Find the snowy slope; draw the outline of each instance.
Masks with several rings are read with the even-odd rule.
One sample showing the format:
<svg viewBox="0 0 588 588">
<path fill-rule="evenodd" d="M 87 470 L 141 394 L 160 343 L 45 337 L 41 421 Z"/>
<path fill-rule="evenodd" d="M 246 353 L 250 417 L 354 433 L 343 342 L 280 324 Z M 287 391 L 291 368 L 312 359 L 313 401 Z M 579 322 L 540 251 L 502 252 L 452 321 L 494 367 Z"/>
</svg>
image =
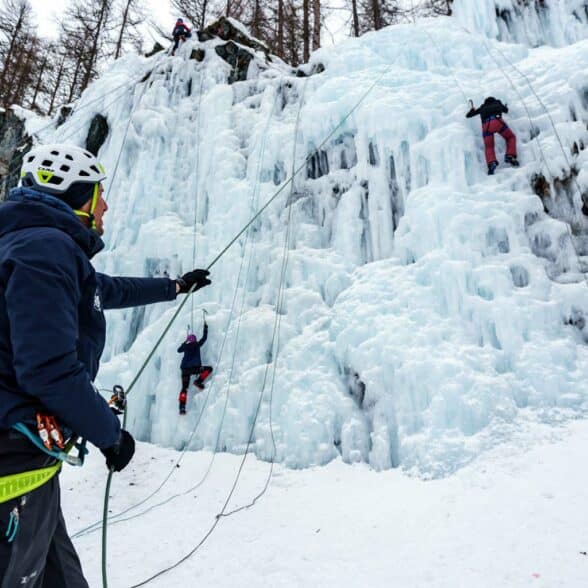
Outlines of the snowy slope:
<svg viewBox="0 0 588 588">
<path fill-rule="evenodd" d="M 252 508 L 223 519 L 199 551 L 182 565 L 147 585 L 155 588 L 182 587 L 231 588 L 251 586 L 295 588 L 315 586 L 325 588 L 389 587 L 416 588 L 584 588 L 588 574 L 586 529 L 588 525 L 585 497 L 588 477 L 584 463 L 588 436 L 586 420 L 565 429 L 535 428 L 534 435 L 543 440 L 534 448 L 519 445 L 520 438 L 496 448 L 449 478 L 431 481 L 408 478 L 398 471 L 374 472 L 361 463 L 351 467 L 337 461 L 321 468 L 293 471 L 278 465 L 269 492 Z M 237 471 L 239 457 L 219 454 L 209 477 L 199 488 L 137 518 L 109 527 L 108 586 L 130 587 L 178 561 L 200 542 L 220 509 Z M 69 530 L 74 532 L 97 517 L 104 485 L 105 468 L 100 455 L 93 455 L 82 473 L 69 467 L 62 477 L 62 501 Z M 175 452 L 140 443 L 137 456 L 127 470 L 116 476 L 111 505 L 116 511 L 139 500 L 158 485 L 163 469 L 176 460 Z M 150 505 L 192 487 L 204 474 L 212 458 L 208 452 L 189 453 L 170 485 Z M 250 459 L 230 508 L 246 504 L 261 490 L 269 465 Z M 91 587 L 100 586 L 100 532 L 74 540 Z"/>
<path fill-rule="evenodd" d="M 243 452 L 255 420 L 252 451 L 262 460 L 274 459 L 296 469 L 326 463 L 341 455 L 345 462 L 363 461 L 380 470 L 400 466 L 424 478 L 447 475 L 534 422 L 553 423 L 586 415 L 588 367 L 588 290 L 582 276 L 588 251 L 586 218 L 577 212 L 583 204 L 573 182 L 559 196 L 572 227 L 545 214 L 543 204 L 531 189 L 531 177 L 540 172 L 549 180 L 569 177 L 569 162 L 579 170 L 578 185 L 588 187 L 585 146 L 588 142 L 588 40 L 557 48 L 506 44 L 464 31 L 459 19 L 438 19 L 384 29 L 315 53 L 310 64 L 324 64 L 325 72 L 300 79 L 278 61 L 266 69 L 258 55 L 245 82 L 226 84 L 230 68 L 213 50 L 218 41 L 186 44 L 175 56 L 125 57 L 87 91 L 69 122 L 42 139 L 84 142 L 91 118 L 97 112 L 106 115 L 112 130 L 99 156 L 115 180 L 108 185 L 107 250 L 96 260 L 99 269 L 116 274 L 173 276 L 194 266 L 206 266 L 308 155 L 313 155 L 305 169 L 212 269 L 213 286 L 195 296 L 194 313 L 189 303 L 131 394 L 129 425 L 138 438 L 168 447 Z M 110 313 L 108 346 L 99 385 L 128 384 L 176 307 L 171 303 L 145 309 Z M 500 168 L 495 178 L 486 177 L 479 120 L 464 119 L 469 97 L 478 103 L 487 95 L 497 95 L 510 105 L 509 122 L 519 136 L 521 169 Z M 206 308 L 211 331 L 203 358 L 215 366 L 215 376 L 205 393 L 190 397 L 188 417 L 178 417 L 179 357 L 176 351 L 190 324 L 201 330 L 201 308 Z M 287 223 L 291 228 L 279 337 L 272 346 Z M 527 76 L 549 111 L 548 117 L 529 86 L 509 61 Z M 197 45 L 207 51 L 203 63 L 188 58 Z M 553 119 L 566 152 L 564 158 L 549 118 Z M 341 124 L 322 150 L 315 150 Z"/>
</svg>

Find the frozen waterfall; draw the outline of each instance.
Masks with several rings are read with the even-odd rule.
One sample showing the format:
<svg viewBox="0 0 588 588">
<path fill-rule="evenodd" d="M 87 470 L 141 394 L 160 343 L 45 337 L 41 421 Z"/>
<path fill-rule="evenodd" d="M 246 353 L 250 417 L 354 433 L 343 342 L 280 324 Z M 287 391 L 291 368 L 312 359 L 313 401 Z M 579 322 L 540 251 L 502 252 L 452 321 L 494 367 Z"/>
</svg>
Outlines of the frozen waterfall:
<svg viewBox="0 0 588 588">
<path fill-rule="evenodd" d="M 305 72 L 322 72 L 298 78 L 285 64 L 256 53 L 245 81 L 228 84 L 231 67 L 215 51 L 222 41 L 188 42 L 172 57 L 161 53 L 149 58 L 126 56 L 89 88 L 65 125 L 41 134 L 42 140 L 84 142 L 93 115 L 104 114 L 111 130 L 98 156 L 111 174 L 108 189 L 107 248 L 97 259 L 98 270 L 121 275 L 176 275 L 195 266 L 205 266 L 308 157 L 304 169 L 212 270 L 213 285 L 194 296 L 194 313 L 189 302 L 130 397 L 129 424 L 136 437 L 164 446 L 244 452 L 259 398 L 263 394 L 251 448 L 260 459 L 275 459 L 295 468 L 324 464 L 340 455 L 347 462 L 366 461 L 378 470 L 398 466 L 424 477 L 447 475 L 503 439 L 517 437 L 525 444 L 527 423 L 551 424 L 585 415 L 588 404 L 588 288 L 582 273 L 588 270 L 588 226 L 577 185 L 588 190 L 588 47 L 585 13 L 576 27 L 567 9 L 583 3 L 566 0 L 556 18 L 530 17 L 508 30 L 493 15 L 494 2 L 455 1 L 456 18 L 441 18 L 392 27 L 315 52 Z M 103 388 L 129 383 L 176 307 L 171 303 L 144 309 L 110 312 L 107 348 L 98 383 Z M 495 178 L 486 176 L 479 119 L 464 119 L 470 97 L 477 105 L 489 94 L 509 104 L 508 122 L 518 136 L 521 169 L 500 168 Z M 208 311 L 209 339 L 202 352 L 216 370 L 204 393 L 190 393 L 187 417 L 177 415 L 180 357 L 176 351 L 191 323 L 198 334 L 202 327 L 202 307 Z M 288 222 L 291 226 L 279 337 L 271 346 Z M 538 25 L 548 27 L 550 46 L 530 47 L 541 42 Z M 532 190 L 542 178 L 547 187 L 542 199 Z M 496 39 L 522 41 L 525 26 L 529 44 L 510 44 Z M 357 107 L 322 149 L 318 146 Z M 203 60 L 193 59 L 195 48 L 204 50 Z"/>
</svg>

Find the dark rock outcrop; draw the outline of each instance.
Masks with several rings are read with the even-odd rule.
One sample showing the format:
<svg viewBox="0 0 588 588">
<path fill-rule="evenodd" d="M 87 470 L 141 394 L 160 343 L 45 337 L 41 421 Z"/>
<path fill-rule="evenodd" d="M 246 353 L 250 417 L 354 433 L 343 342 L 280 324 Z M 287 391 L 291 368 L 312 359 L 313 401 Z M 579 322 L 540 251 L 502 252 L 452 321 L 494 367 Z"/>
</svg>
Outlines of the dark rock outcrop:
<svg viewBox="0 0 588 588">
<path fill-rule="evenodd" d="M 268 47 L 259 41 L 247 35 L 233 24 L 230 19 L 223 17 L 213 23 L 202 31 L 198 31 L 198 37 L 201 42 L 211 40 L 215 38 L 219 38 L 225 41 L 233 41 L 239 44 L 257 51 L 263 52 L 269 60 L 271 60 Z"/>
<path fill-rule="evenodd" d="M 109 126 L 106 118 L 100 114 L 96 114 L 92 120 L 85 143 L 86 149 L 97 156 L 100 149 L 104 143 L 109 133 Z"/>
<path fill-rule="evenodd" d="M 237 81 L 245 81 L 247 78 L 247 74 L 249 65 L 253 58 L 253 55 L 248 51 L 238 46 L 235 42 L 230 41 L 224 45 L 220 45 L 215 48 L 216 53 L 224 60 L 232 66 L 232 69 L 228 79 L 228 83 L 231 84 Z"/>
<path fill-rule="evenodd" d="M 57 120 L 56 127 L 58 127 L 64 124 L 73 112 L 73 107 L 69 106 L 65 105 L 67 106 L 62 106 L 59 111 L 59 116 Z"/>
<path fill-rule="evenodd" d="M 195 60 L 199 62 L 203 62 L 205 55 L 205 51 L 202 49 L 194 49 L 191 51 L 190 58 L 191 60 Z"/>
<path fill-rule="evenodd" d="M 156 54 L 164 50 L 164 48 L 160 43 L 156 41 L 151 51 L 145 54 L 145 57 L 151 57 Z"/>
<path fill-rule="evenodd" d="M 296 71 L 296 77 L 310 77 L 310 76 L 322 73 L 325 71 L 325 67 L 323 63 L 318 62 L 311 67 L 310 72 L 305 71 L 303 67 L 298 68 Z"/>
<path fill-rule="evenodd" d="M 0 200 L 4 199 L 9 190 L 17 185 L 19 177 L 19 172 L 24 155 L 32 148 L 32 138 L 26 135 L 25 126 L 25 122 L 15 114 L 13 110 L 9 109 L 0 113 Z"/>
<path fill-rule="evenodd" d="M 215 39 L 221 39 L 227 43 L 215 46 L 216 53 L 225 61 L 231 65 L 232 69 L 228 82 L 232 83 L 246 80 L 249 66 L 254 57 L 255 52 L 262 52 L 267 62 L 272 62 L 268 47 L 259 41 L 247 35 L 229 19 L 223 17 L 197 34 L 200 42 L 209 41 Z M 193 50 L 191 58 L 201 61 Z"/>
</svg>

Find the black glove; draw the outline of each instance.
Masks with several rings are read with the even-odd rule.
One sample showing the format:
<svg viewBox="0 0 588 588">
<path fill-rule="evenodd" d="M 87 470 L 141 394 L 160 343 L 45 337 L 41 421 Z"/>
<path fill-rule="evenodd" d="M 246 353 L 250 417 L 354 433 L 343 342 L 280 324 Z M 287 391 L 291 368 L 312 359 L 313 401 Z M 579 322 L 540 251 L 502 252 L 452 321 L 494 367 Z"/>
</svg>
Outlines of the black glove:
<svg viewBox="0 0 588 588">
<path fill-rule="evenodd" d="M 123 470 L 131 460 L 135 451 L 135 441 L 131 434 L 125 430 L 121 430 L 121 434 L 118 442 L 114 445 L 108 448 L 100 450 L 106 458 L 106 464 L 109 469 L 113 468 L 117 472 Z"/>
<path fill-rule="evenodd" d="M 209 272 L 208 270 L 200 269 L 196 269 L 186 273 L 181 278 L 175 279 L 180 288 L 178 293 L 188 293 L 194 284 L 195 286 L 193 291 L 198 290 L 212 283 L 208 278 Z"/>
</svg>

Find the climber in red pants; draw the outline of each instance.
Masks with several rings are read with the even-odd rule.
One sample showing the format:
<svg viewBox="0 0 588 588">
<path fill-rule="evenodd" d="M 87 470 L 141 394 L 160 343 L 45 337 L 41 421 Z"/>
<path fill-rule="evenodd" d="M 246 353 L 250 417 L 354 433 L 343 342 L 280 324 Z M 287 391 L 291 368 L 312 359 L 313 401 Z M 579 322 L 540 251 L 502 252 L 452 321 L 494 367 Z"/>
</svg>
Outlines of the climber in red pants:
<svg viewBox="0 0 588 588">
<path fill-rule="evenodd" d="M 502 113 L 508 113 L 508 107 L 499 100 L 492 97 L 487 97 L 482 105 L 477 109 L 472 106 L 466 117 L 469 118 L 480 115 L 482 122 L 483 135 L 485 147 L 485 155 L 488 168 L 488 175 L 493 175 L 498 165 L 495 152 L 494 134 L 498 133 L 506 140 L 506 149 L 505 162 L 515 167 L 520 166 L 517 158 L 516 137 L 512 130 L 507 125 L 502 118 Z"/>
</svg>

